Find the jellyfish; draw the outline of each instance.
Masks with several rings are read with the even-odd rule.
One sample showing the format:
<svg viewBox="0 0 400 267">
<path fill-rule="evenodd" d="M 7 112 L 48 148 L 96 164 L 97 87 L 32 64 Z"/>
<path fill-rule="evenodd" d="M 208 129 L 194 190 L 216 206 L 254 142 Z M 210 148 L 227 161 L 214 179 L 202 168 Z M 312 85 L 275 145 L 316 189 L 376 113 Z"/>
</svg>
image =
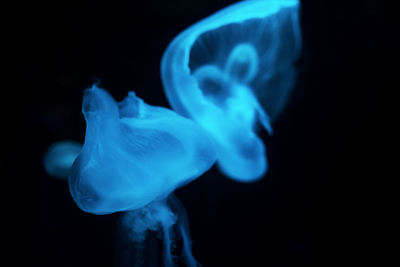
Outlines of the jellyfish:
<svg viewBox="0 0 400 267">
<path fill-rule="evenodd" d="M 78 206 L 84 211 L 99 215 L 120 212 L 125 212 L 123 223 L 131 228 L 132 240 L 139 243 L 145 240 L 147 230 L 162 231 L 164 235 L 165 250 L 164 255 L 164 266 L 173 266 L 174 260 L 171 251 L 173 240 L 171 230 L 175 224 L 178 229 L 176 235 L 180 236 L 184 242 L 183 249 L 188 266 L 196 266 L 193 256 L 190 254 L 188 233 L 183 218 L 179 220 L 178 215 L 184 217 L 184 210 L 180 208 L 176 201 L 169 200 L 172 192 L 177 188 L 186 184 L 200 176 L 214 164 L 216 157 L 212 140 L 204 130 L 192 121 L 166 108 L 152 106 L 147 104 L 132 92 L 122 101 L 117 103 L 107 91 L 95 85 L 85 91 L 83 101 L 82 110 L 87 124 L 84 143 L 81 152 L 73 163 L 69 178 L 69 186 L 72 197 Z"/>
<path fill-rule="evenodd" d="M 62 179 L 68 179 L 69 173 L 72 165 L 74 161 L 79 154 L 81 150 L 82 146 L 81 144 L 75 141 L 69 140 L 63 140 L 65 141 L 60 141 L 53 144 L 48 148 L 44 156 L 44 167 L 47 173 L 51 176 Z"/>
<path fill-rule="evenodd" d="M 165 92 L 172 107 L 179 113 L 196 121 L 212 136 L 216 146 L 218 166 L 225 175 L 237 181 L 244 182 L 256 181 L 266 174 L 268 167 L 265 147 L 257 132 L 261 126 L 271 134 L 273 131 L 271 123 L 276 120 L 283 109 L 294 85 L 296 74 L 295 63 L 299 56 L 301 47 L 301 37 L 299 25 L 299 0 L 256 0 L 254 1 L 243 1 L 227 7 L 191 26 L 178 35 L 169 45 L 163 55 L 161 65 L 161 74 Z"/>
</svg>

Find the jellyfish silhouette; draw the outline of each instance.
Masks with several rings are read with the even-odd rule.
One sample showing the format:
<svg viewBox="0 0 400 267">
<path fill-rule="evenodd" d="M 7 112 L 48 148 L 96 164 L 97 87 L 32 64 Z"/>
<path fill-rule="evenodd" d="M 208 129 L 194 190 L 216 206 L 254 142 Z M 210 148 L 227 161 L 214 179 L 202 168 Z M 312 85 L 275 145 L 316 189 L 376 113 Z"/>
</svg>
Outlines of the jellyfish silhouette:
<svg viewBox="0 0 400 267">
<path fill-rule="evenodd" d="M 215 163 L 215 154 L 214 147 L 207 134 L 194 122 L 177 114 L 169 109 L 151 106 L 145 103 L 132 92 L 119 104 L 105 91 L 95 85 L 85 91 L 82 110 L 87 124 L 84 145 L 79 155 L 73 163 L 69 178 L 69 185 L 71 194 L 74 200 L 81 209 L 87 212 L 95 214 L 108 214 L 116 212 L 126 211 L 123 223 L 131 229 L 133 239 L 137 242 L 144 242 L 147 230 L 162 230 L 164 234 L 165 251 L 164 256 L 165 266 L 173 266 L 173 260 L 171 253 L 171 229 L 179 219 L 177 212 L 184 216 L 184 210 L 177 204 L 177 200 L 167 200 L 168 196 L 178 187 L 182 186 L 201 175 Z M 179 223 L 177 234 L 181 236 L 184 243 L 183 248 L 188 266 L 195 266 L 195 262 L 190 253 L 187 229 L 183 218 Z"/>
<path fill-rule="evenodd" d="M 68 140 L 60 141 L 53 144 L 49 147 L 45 154 L 44 159 L 44 167 L 47 173 L 52 176 L 57 178 L 64 179 L 68 179 L 69 173 L 72 165 L 74 161 L 79 154 L 81 150 L 82 146 L 80 143 L 74 141 Z"/>
<path fill-rule="evenodd" d="M 223 9 L 188 28 L 180 34 L 170 43 L 163 56 L 161 64 L 161 73 L 165 92 L 172 107 L 179 113 L 194 120 L 210 133 L 216 144 L 218 166 L 226 176 L 238 181 L 247 182 L 254 181 L 262 177 L 268 170 L 265 147 L 256 133 L 257 121 L 270 133 L 272 133 L 271 122 L 276 119 L 284 107 L 296 78 L 294 62 L 299 57 L 301 46 L 301 37 L 299 25 L 299 0 L 265 0 L 263 1 L 243 1 Z"/>
</svg>

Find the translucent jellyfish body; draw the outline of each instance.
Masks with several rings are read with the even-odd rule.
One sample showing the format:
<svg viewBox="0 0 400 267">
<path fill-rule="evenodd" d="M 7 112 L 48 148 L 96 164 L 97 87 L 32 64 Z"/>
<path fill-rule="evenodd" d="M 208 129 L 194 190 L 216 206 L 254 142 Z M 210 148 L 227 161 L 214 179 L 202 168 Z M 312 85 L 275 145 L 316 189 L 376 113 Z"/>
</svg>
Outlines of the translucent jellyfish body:
<svg viewBox="0 0 400 267">
<path fill-rule="evenodd" d="M 171 105 L 179 113 L 196 121 L 213 136 L 217 149 L 218 165 L 226 175 L 238 181 L 247 182 L 261 178 L 267 172 L 267 164 L 265 146 L 256 133 L 256 121 L 260 122 L 268 131 L 272 132 L 271 122 L 279 115 L 284 106 L 295 81 L 295 73 L 294 61 L 299 57 L 301 46 L 301 37 L 299 25 L 299 2 L 295 0 L 242 1 L 226 8 L 188 28 L 174 39 L 164 53 L 161 65 L 161 74 L 166 94 Z"/>
<path fill-rule="evenodd" d="M 211 167 L 215 160 L 215 151 L 206 133 L 192 121 L 183 117 L 168 109 L 147 105 L 132 92 L 121 102 L 117 103 L 105 90 L 93 86 L 85 91 L 83 102 L 83 112 L 87 123 L 85 141 L 81 152 L 73 164 L 69 180 L 70 190 L 74 200 L 82 210 L 96 214 L 106 214 L 121 211 L 134 210 L 145 206 L 152 202 L 165 199 L 174 189 L 185 184 L 199 176 Z"/>
<path fill-rule="evenodd" d="M 44 167 L 47 173 L 52 176 L 58 178 L 63 179 L 67 179 L 72 165 L 74 161 L 81 151 L 82 145 L 74 141 L 69 141 L 65 140 L 65 141 L 56 142 L 50 146 L 46 153 L 44 157 Z"/>
<path fill-rule="evenodd" d="M 214 164 L 216 157 L 214 147 L 211 140 L 203 129 L 192 121 L 168 109 L 147 105 L 131 91 L 123 101 L 118 103 L 103 89 L 94 86 L 85 91 L 82 110 L 87 124 L 84 144 L 70 171 L 69 182 L 70 191 L 74 200 L 82 210 L 95 214 L 108 214 L 125 210 L 122 223 L 135 247 L 143 247 L 147 231 L 150 230 L 163 232 L 164 242 L 164 266 L 174 266 L 174 259 L 172 249 L 175 240 L 181 237 L 183 245 L 182 253 L 187 266 L 196 266 L 196 262 L 191 253 L 189 231 L 187 225 L 185 212 L 177 199 L 170 195 L 174 189 L 187 183 L 201 175 Z M 138 266 L 144 257 L 139 252 L 134 255 L 134 261 L 129 261 L 129 266 Z"/>
</svg>

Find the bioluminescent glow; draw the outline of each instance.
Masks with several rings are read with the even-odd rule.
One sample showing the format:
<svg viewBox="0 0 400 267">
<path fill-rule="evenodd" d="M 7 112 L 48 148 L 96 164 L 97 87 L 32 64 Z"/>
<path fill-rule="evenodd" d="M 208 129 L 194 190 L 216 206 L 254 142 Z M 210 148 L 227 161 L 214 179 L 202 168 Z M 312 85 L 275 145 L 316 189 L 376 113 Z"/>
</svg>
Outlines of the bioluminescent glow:
<svg viewBox="0 0 400 267">
<path fill-rule="evenodd" d="M 175 38 L 164 53 L 161 66 L 163 84 L 170 103 L 177 112 L 196 121 L 213 136 L 216 146 L 219 167 L 228 176 L 238 181 L 247 182 L 261 178 L 267 172 L 267 163 L 264 144 L 256 134 L 255 124 L 258 120 L 271 134 L 272 130 L 271 123 L 281 112 L 286 102 L 295 80 L 296 74 L 293 63 L 299 56 L 301 45 L 301 37 L 299 25 L 299 0 L 265 0 L 263 1 L 244 1 L 226 8 L 190 27 Z"/>
<path fill-rule="evenodd" d="M 48 174 L 54 177 L 63 179 L 67 179 L 72 165 L 74 161 L 77 157 L 81 151 L 82 145 L 74 141 L 61 141 L 55 143 L 50 146 L 45 154 L 44 159 L 44 168 Z"/>
<path fill-rule="evenodd" d="M 119 104 L 103 89 L 94 86 L 85 91 L 83 102 L 83 111 L 87 125 L 84 145 L 81 152 L 72 167 L 69 183 L 72 196 L 80 208 L 85 211 L 96 214 L 104 214 L 141 208 L 154 201 L 163 199 L 176 188 L 185 184 L 198 177 L 212 166 L 215 160 L 215 153 L 206 133 L 192 121 L 180 116 L 169 109 L 147 105 L 132 92 Z"/>
<path fill-rule="evenodd" d="M 164 242 L 164 266 L 174 266 L 172 249 L 177 238 L 182 239 L 182 253 L 188 266 L 197 266 L 196 262 L 191 253 L 190 238 L 184 207 L 171 193 L 177 188 L 199 177 L 218 160 L 219 167 L 224 174 L 237 181 L 250 182 L 261 178 L 267 171 L 266 148 L 256 132 L 257 122 L 272 134 L 272 123 L 283 110 L 295 81 L 296 75 L 294 63 L 299 57 L 301 46 L 301 37 L 299 23 L 299 0 L 251 0 L 238 3 L 224 9 L 190 27 L 175 38 L 164 53 L 161 64 L 161 72 L 164 88 L 171 105 L 178 113 L 165 108 L 148 105 L 131 91 L 123 101 L 117 103 L 108 92 L 95 85 L 84 93 L 82 110 L 87 124 L 84 145 L 65 143 L 55 144 L 45 156 L 45 168 L 49 174 L 63 178 L 69 174 L 69 187 L 73 199 L 82 210 L 95 214 L 108 214 L 123 211 L 122 224 L 125 232 L 135 244 L 144 244 L 148 230 L 162 231 Z M 144 262 L 140 251 L 135 259 L 126 261 L 135 266 L 140 265 Z"/>
<path fill-rule="evenodd" d="M 187 183 L 198 177 L 210 168 L 215 161 L 215 151 L 207 133 L 192 121 L 179 115 L 172 111 L 165 108 L 150 106 L 145 103 L 132 92 L 121 102 L 117 103 L 106 91 L 95 86 L 85 91 L 82 110 L 87 124 L 84 144 L 81 152 L 73 164 L 69 179 L 70 191 L 75 201 L 82 210 L 95 214 L 106 214 L 122 211 L 128 211 L 126 221 L 132 222 L 132 230 L 135 234 L 135 240 L 139 242 L 143 240 L 146 230 L 163 230 L 166 249 L 165 266 L 171 266 L 173 262 L 170 250 L 172 240 L 170 236 L 170 228 L 175 224 L 177 217 L 166 203 L 166 199 L 173 190 Z M 188 234 L 184 233 L 181 238 L 185 240 Z M 187 259 L 194 258 L 188 254 Z"/>
</svg>

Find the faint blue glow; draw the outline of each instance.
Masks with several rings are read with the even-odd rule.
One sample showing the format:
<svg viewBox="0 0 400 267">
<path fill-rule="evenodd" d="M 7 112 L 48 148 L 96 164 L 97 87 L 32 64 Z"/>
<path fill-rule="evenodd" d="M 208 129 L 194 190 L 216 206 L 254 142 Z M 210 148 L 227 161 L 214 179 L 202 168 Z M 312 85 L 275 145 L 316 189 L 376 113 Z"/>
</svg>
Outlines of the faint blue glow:
<svg viewBox="0 0 400 267">
<path fill-rule="evenodd" d="M 243 1 L 228 7 L 195 24 L 184 31 L 175 38 L 164 53 L 161 65 L 162 80 L 169 101 L 175 110 L 185 116 L 193 119 L 211 134 L 216 144 L 218 163 L 221 170 L 228 176 L 236 180 L 244 182 L 254 181 L 262 177 L 267 171 L 267 163 L 264 143 L 256 134 L 256 125 L 257 121 L 271 133 L 272 129 L 271 123 L 281 112 L 287 100 L 296 78 L 294 62 L 299 56 L 301 45 L 301 37 L 299 23 L 299 2 L 295 0 L 261 0 L 259 1 Z"/>
<path fill-rule="evenodd" d="M 74 161 L 80 152 L 82 147 L 80 143 L 73 141 L 65 140 L 67 141 L 62 141 L 54 143 L 50 146 L 45 154 L 44 159 L 44 168 L 48 174 L 54 177 L 63 179 L 67 179 L 72 165 Z"/>
<path fill-rule="evenodd" d="M 180 238 L 182 241 L 182 247 L 181 251 L 183 259 L 187 265 L 184 266 L 194 267 L 198 266 L 191 252 L 191 244 L 190 233 L 185 210 L 180 201 L 172 194 L 165 200 L 157 201 L 153 202 L 149 205 L 137 210 L 129 211 L 124 213 L 122 219 L 122 226 L 124 230 L 128 235 L 130 239 L 134 242 L 133 246 L 141 246 L 145 240 L 148 230 L 157 231 L 161 231 L 163 234 L 164 245 L 163 260 L 165 266 L 173 266 L 174 261 L 171 250 L 174 246 L 174 242 Z M 134 260 L 129 262 L 130 266 L 142 266 L 145 261 L 143 253 L 137 253 L 134 258 Z"/>
</svg>

